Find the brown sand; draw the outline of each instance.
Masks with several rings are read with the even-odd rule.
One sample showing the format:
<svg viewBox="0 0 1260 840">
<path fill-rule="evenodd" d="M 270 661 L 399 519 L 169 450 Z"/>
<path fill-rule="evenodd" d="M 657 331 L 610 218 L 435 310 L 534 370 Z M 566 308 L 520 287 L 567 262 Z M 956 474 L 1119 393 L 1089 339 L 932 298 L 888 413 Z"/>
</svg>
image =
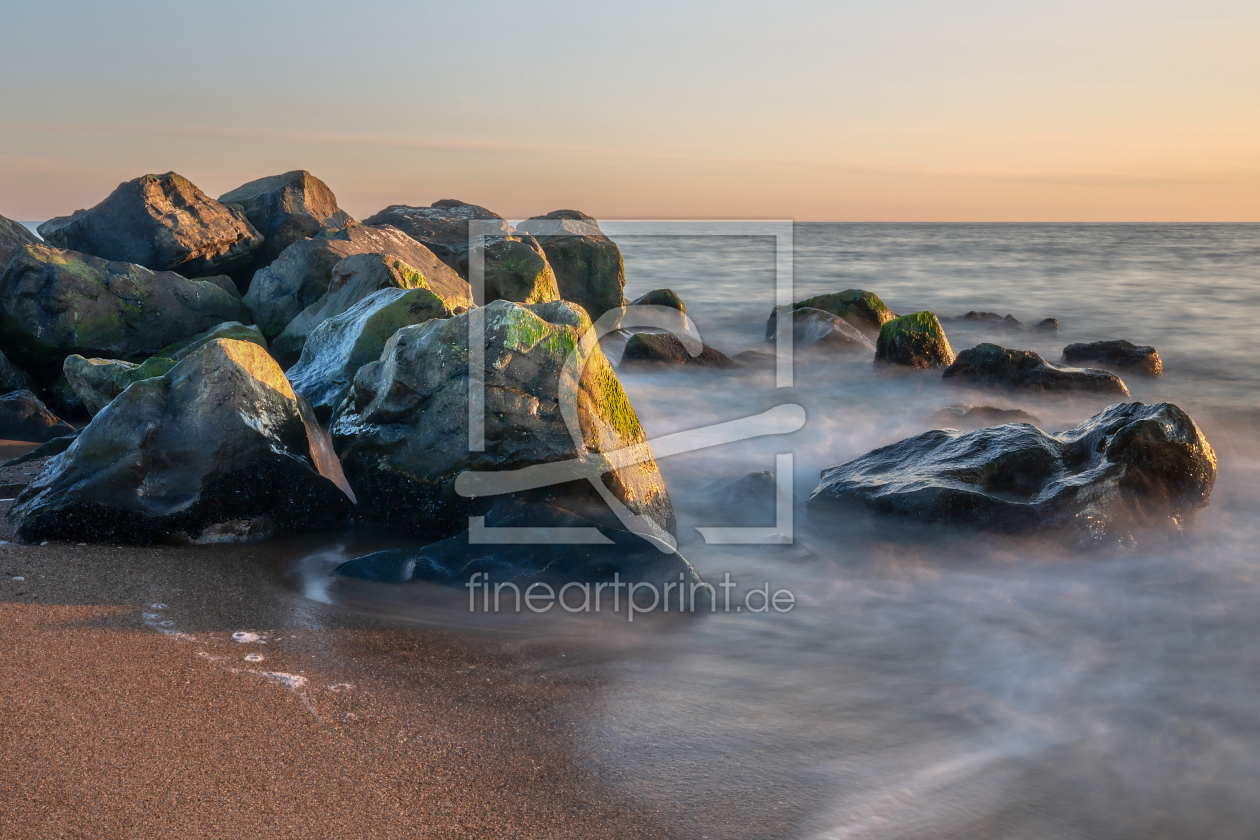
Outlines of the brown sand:
<svg viewBox="0 0 1260 840">
<path fill-rule="evenodd" d="M 566 731 L 594 689 L 589 672 L 563 669 L 548 651 L 516 651 L 493 635 L 431 630 L 350 615 L 306 600 L 282 586 L 274 550 L 263 547 L 125 548 L 60 544 L 0 546 L 0 838 L 453 837 L 667 837 L 658 816 L 643 813 L 602 788 L 575 763 Z M 236 642 L 231 635 L 240 629 L 264 634 L 258 642 Z M 5 523 L 0 539 L 15 539 Z"/>
</svg>

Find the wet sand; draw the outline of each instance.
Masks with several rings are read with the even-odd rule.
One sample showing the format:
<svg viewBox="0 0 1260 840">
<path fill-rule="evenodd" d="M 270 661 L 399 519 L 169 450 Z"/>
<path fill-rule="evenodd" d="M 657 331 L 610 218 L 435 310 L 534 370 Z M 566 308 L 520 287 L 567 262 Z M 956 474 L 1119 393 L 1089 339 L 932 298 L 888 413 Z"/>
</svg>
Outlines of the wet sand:
<svg viewBox="0 0 1260 840">
<path fill-rule="evenodd" d="M 488 633 L 437 630 L 351 614 L 307 600 L 284 585 L 274 547 L 245 546 L 127 548 L 65 544 L 35 545 L 0 544 L 0 756 L 0 836 L 7 838 L 90 837 L 578 837 L 668 837 L 662 817 L 641 811 L 603 788 L 573 756 L 572 725 L 599 685 L 590 668 L 567 667 L 557 651 Z M 0 539 L 15 540 L 7 522 L 0 524 Z"/>
</svg>

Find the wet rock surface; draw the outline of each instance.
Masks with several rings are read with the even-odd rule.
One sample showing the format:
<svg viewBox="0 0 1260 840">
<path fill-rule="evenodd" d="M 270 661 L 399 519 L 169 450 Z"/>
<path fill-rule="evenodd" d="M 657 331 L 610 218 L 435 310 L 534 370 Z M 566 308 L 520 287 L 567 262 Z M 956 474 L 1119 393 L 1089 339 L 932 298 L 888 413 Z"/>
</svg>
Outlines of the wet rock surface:
<svg viewBox="0 0 1260 840">
<path fill-rule="evenodd" d="M 62 420 L 45 406 L 43 402 L 32 392 L 25 390 L 19 390 L 0 395 L 0 439 L 20 441 L 45 442 L 74 432 L 74 428 Z"/>
<path fill-rule="evenodd" d="M 693 355 L 679 338 L 671 334 L 663 333 L 635 333 L 626 343 L 621 362 L 622 367 L 662 366 L 685 365 L 724 369 L 734 367 L 736 363 L 714 348 L 702 345 L 699 352 Z"/>
<path fill-rule="evenodd" d="M 80 252 L 111 261 L 131 263 L 157 271 L 175 271 L 188 278 L 224 274 L 247 264 L 255 250 L 263 244 L 263 237 L 241 209 L 224 205 L 212 199 L 183 177 L 170 171 L 162 175 L 146 175 L 122 184 L 96 207 L 45 222 L 37 228 L 46 242 L 56 247 Z"/>
<path fill-rule="evenodd" d="M 644 460 L 608 469 L 603 485 L 615 500 L 664 531 L 674 528 L 672 505 L 636 414 L 598 344 L 585 351 L 578 344 L 591 325 L 583 310 L 567 302 L 527 305 L 499 300 L 479 310 L 399 330 L 388 342 L 379 360 L 360 368 L 350 394 L 332 422 L 331 431 L 364 515 L 426 538 L 443 539 L 467 528 L 469 513 L 487 504 L 455 492 L 456 478 L 465 470 L 501 472 L 558 461 L 580 460 L 598 465 L 604 455 L 634 446 Z M 468 320 L 475 312 L 485 320 L 486 352 L 484 452 L 469 451 Z M 563 413 L 561 394 L 573 396 L 572 431 Z M 576 352 L 581 367 L 566 369 L 566 361 Z"/>
<path fill-rule="evenodd" d="M 806 505 L 812 514 L 825 517 L 834 510 L 854 507 L 928 523 L 945 523 L 1009 532 L 1043 529 L 1062 531 L 1087 544 L 1130 543 L 1147 528 L 1181 530 L 1208 501 L 1216 475 L 1216 456 L 1192 418 L 1175 405 L 1115 404 L 1074 429 L 1052 436 L 1028 424 L 1003 425 L 966 433 L 950 430 L 932 431 L 883 447 L 845 464 L 826 469 Z"/>
<path fill-rule="evenodd" d="M 793 342 L 796 347 L 808 347 L 846 352 L 876 353 L 876 346 L 865 333 L 856 327 L 849 321 L 828 311 L 804 307 L 795 309 L 792 315 L 792 328 Z M 775 341 L 777 336 L 777 317 L 772 317 L 768 325 L 766 341 Z"/>
<path fill-rule="evenodd" d="M 232 281 L 226 277 L 193 280 L 171 272 L 156 272 L 139 265 L 117 262 L 42 245 L 27 245 L 17 252 L 0 279 L 0 348 L 13 362 L 47 380 L 59 376 L 65 356 L 72 355 L 142 361 L 172 343 L 189 338 L 224 322 L 250 320 Z"/>
<path fill-rule="evenodd" d="M 921 369 L 949 366 L 954 360 L 954 355 L 940 322 L 932 312 L 921 312 L 887 321 L 880 330 L 876 346 L 876 361 Z"/>
<path fill-rule="evenodd" d="M 19 496 L 9 514 L 21 539 L 32 541 L 47 539 L 147 543 L 180 532 L 192 538 L 235 521 L 265 523 L 264 530 L 331 525 L 347 518 L 353 503 L 342 488 L 345 483 L 326 436 L 270 356 L 254 343 L 219 339 L 202 346 L 162 377 L 135 383 L 97 415 L 65 452 L 51 459 L 43 473 Z"/>
<path fill-rule="evenodd" d="M 884 324 L 898 318 L 878 296 L 871 292 L 859 289 L 850 289 L 839 292 L 815 296 L 791 304 L 794 310 L 810 309 L 823 311 L 842 318 L 871 339 L 877 338 Z M 778 308 L 775 308 L 768 319 L 766 332 L 767 340 L 773 340 L 777 327 Z"/>
<path fill-rule="evenodd" d="M 576 210 L 558 210 L 541 216 L 531 217 L 519 226 L 518 231 L 534 236 L 542 248 L 555 274 L 561 299 L 578 303 L 594 322 L 608 311 L 624 306 L 625 270 L 621 252 L 615 242 L 605 236 L 594 218 Z"/>
<path fill-rule="evenodd" d="M 1077 343 L 1066 346 L 1063 351 L 1063 360 L 1070 363 L 1093 362 L 1153 376 L 1161 375 L 1163 371 L 1162 362 L 1155 347 L 1147 345 L 1137 345 L 1125 340 L 1109 340 L 1086 343 Z"/>
<path fill-rule="evenodd" d="M 1008 349 L 998 345 L 986 343 L 960 352 L 956 360 L 942 375 L 943 381 L 983 387 L 1000 387 L 1010 390 L 1052 393 L 1086 392 L 1127 396 L 1129 392 L 1121 379 L 1112 373 L 1098 369 L 1065 367 L 1047 362 L 1034 352 Z"/>
</svg>

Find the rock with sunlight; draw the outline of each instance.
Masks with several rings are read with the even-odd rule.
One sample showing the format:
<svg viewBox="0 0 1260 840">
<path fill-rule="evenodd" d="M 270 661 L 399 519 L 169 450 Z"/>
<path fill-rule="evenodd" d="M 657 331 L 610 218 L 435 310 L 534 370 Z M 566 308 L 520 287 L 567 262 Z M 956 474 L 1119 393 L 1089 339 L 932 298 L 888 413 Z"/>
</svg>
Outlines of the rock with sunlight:
<svg viewBox="0 0 1260 840">
<path fill-rule="evenodd" d="M 19 495 L 9 515 L 21 539 L 147 543 L 172 536 L 205 542 L 258 538 L 282 530 L 328 526 L 344 521 L 352 511 L 352 499 L 330 442 L 303 399 L 296 396 L 280 368 L 260 346 L 249 342 L 218 338 L 200 347 L 161 377 L 136 382 L 99 412 L 66 452 L 51 460 L 34 482 Z"/>
<path fill-rule="evenodd" d="M 298 241 L 286 248 L 274 262 L 254 275 L 244 301 L 253 314 L 253 320 L 269 340 L 278 337 L 290 322 L 329 291 L 334 269 L 341 260 L 350 255 L 370 253 L 382 254 L 405 263 L 423 276 L 430 289 L 447 299 L 471 305 L 471 290 L 468 284 L 424 246 L 401 231 L 388 226 L 376 227 L 351 222 L 345 229 Z"/>
<path fill-rule="evenodd" d="M 791 304 L 793 310 L 807 309 L 824 311 L 840 317 L 872 339 L 876 338 L 884 325 L 897 317 L 876 294 L 858 289 L 849 289 L 841 292 L 815 296 Z M 773 341 L 776 335 L 778 310 L 777 306 L 771 313 L 767 323 L 766 340 Z"/>
<path fill-rule="evenodd" d="M 333 420 L 331 430 L 348 479 L 357 494 L 363 515 L 423 537 L 440 540 L 469 528 L 468 516 L 488 508 L 492 488 L 526 495 L 542 504 L 564 506 L 570 498 L 586 499 L 590 476 L 603 476 L 600 488 L 649 533 L 663 535 L 674 530 L 673 508 L 644 432 L 618 379 L 597 344 L 584 352 L 579 343 L 591 323 L 579 306 L 566 302 L 526 305 L 500 300 L 482 309 L 401 329 L 388 341 L 380 358 L 358 370 L 351 392 Z M 484 451 L 469 451 L 469 317 L 485 319 Z M 456 479 L 465 469 L 493 475 L 466 478 L 465 496 L 456 491 Z M 513 476 L 510 471 L 555 462 L 564 466 Z"/>
<path fill-rule="evenodd" d="M 1216 475 L 1216 455 L 1194 421 L 1174 404 L 1115 404 L 1074 429 L 1053 436 L 1023 422 L 967 432 L 935 430 L 883 447 L 845 464 L 825 469 L 807 504 L 811 514 L 825 519 L 849 506 L 926 523 L 944 523 L 1010 532 L 1043 529 L 1062 532 L 1084 544 L 1131 544 L 1144 529 L 1183 529 L 1208 502 Z"/>
<path fill-rule="evenodd" d="M 0 439 L 20 441 L 43 442 L 73 433 L 74 429 L 63 421 L 47 408 L 30 390 L 19 390 L 7 393 L 0 397 Z"/>
<path fill-rule="evenodd" d="M 0 348 L 13 362 L 47 380 L 60 375 L 64 358 L 70 354 L 141 362 L 172 343 L 183 340 L 228 321 L 250 320 L 232 280 L 224 276 L 195 280 L 170 272 L 157 272 L 136 264 L 117 262 L 42 245 L 27 245 L 18 250 L 0 279 Z"/>
<path fill-rule="evenodd" d="M 1047 362 L 1035 352 L 1009 349 L 993 344 L 985 343 L 961 352 L 953 363 L 941 374 L 944 382 L 989 388 L 994 387 L 1038 393 L 1065 393 L 1078 392 L 1128 396 L 1129 392 L 1122 380 L 1113 373 L 1097 369 L 1067 367 Z"/>
<path fill-rule="evenodd" d="M 168 357 L 154 356 L 139 364 L 118 360 L 94 358 L 89 359 L 79 355 L 71 355 L 66 358 L 63 364 L 64 377 L 90 415 L 94 416 L 134 382 L 161 376 L 175 366 L 176 362 Z"/>
<path fill-rule="evenodd" d="M 735 362 L 715 349 L 696 342 L 695 354 L 675 335 L 664 333 L 636 333 L 626 342 L 620 366 L 624 368 L 651 366 L 673 366 L 682 365 L 715 368 L 730 368 L 735 366 Z"/>
<path fill-rule="evenodd" d="M 212 199 L 183 177 L 170 171 L 162 175 L 146 175 L 122 184 L 96 207 L 45 222 L 37 228 L 46 243 L 112 261 L 132 263 L 157 271 L 175 271 L 188 278 L 224 274 L 248 264 L 254 251 L 262 245 L 263 237 L 240 208 L 226 206 Z"/>
<path fill-rule="evenodd" d="M 936 368 L 948 366 L 954 361 L 954 355 L 940 322 L 933 313 L 925 311 L 896 318 L 886 322 L 880 330 L 876 346 L 876 359 L 881 362 L 919 369 Z"/>
<path fill-rule="evenodd" d="M 468 277 L 469 221 L 486 222 L 488 231 L 503 237 L 513 234 L 513 228 L 499 215 L 483 207 L 452 199 L 445 199 L 433 203 L 430 207 L 416 207 L 405 205 L 392 205 L 364 220 L 365 224 L 393 226 L 430 249 L 440 259 L 463 277 Z"/>
<path fill-rule="evenodd" d="M 594 218 L 575 210 L 558 210 L 542 216 L 532 217 L 521 224 L 517 230 L 533 235 L 541 245 L 555 274 L 561 298 L 581 304 L 593 322 L 609 311 L 624 306 L 625 269 L 621 253 L 615 242 L 605 236 Z"/>
<path fill-rule="evenodd" d="M 1063 361 L 1070 363 L 1092 362 L 1147 375 L 1157 376 L 1163 373 L 1162 361 L 1156 349 L 1148 345 L 1137 345 L 1125 340 L 1110 340 L 1087 343 L 1077 343 L 1066 346 L 1063 351 Z"/>
<path fill-rule="evenodd" d="M 686 308 L 681 298 L 672 289 L 655 289 L 635 299 L 630 305 L 637 306 L 662 306 L 674 309 L 685 314 Z"/>
<path fill-rule="evenodd" d="M 0 272 L 6 266 L 16 251 L 23 245 L 39 243 L 39 239 L 22 224 L 0 216 Z"/>
</svg>

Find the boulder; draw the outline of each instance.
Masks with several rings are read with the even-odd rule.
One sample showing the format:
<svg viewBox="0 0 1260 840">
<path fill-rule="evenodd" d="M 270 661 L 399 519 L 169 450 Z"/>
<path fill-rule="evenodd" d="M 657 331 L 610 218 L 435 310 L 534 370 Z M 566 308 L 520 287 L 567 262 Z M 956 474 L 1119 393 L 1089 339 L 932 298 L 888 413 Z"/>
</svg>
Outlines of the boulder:
<svg viewBox="0 0 1260 840">
<path fill-rule="evenodd" d="M 1046 362 L 1035 352 L 1009 349 L 986 343 L 961 352 L 953 363 L 942 375 L 943 381 L 985 387 L 1002 387 L 1012 390 L 1024 390 L 1036 392 L 1087 392 L 1127 396 L 1129 392 L 1122 380 L 1113 373 L 1096 369 L 1066 367 Z"/>
<path fill-rule="evenodd" d="M 402 327 L 420 324 L 435 318 L 449 318 L 454 314 L 442 299 L 425 287 L 411 289 L 389 288 L 378 290 L 345 311 L 320 323 L 312 332 L 302 349 L 299 360 L 287 373 L 294 390 L 307 399 L 320 420 L 326 422 L 349 391 L 360 367 L 379 359 L 388 340 Z"/>
<path fill-rule="evenodd" d="M 519 226 L 519 231 L 533 235 L 542 247 L 555 274 L 561 299 L 580 304 L 594 321 L 610 310 L 617 309 L 624 305 L 625 270 L 621 253 L 616 243 L 604 235 L 595 219 L 578 211 L 560 210 L 528 219 Z"/>
<path fill-rule="evenodd" d="M 1125 340 L 1112 340 L 1087 343 L 1076 343 L 1066 346 L 1063 351 L 1063 360 L 1070 363 L 1093 362 L 1155 376 L 1162 374 L 1162 362 L 1155 347 L 1147 345 L 1137 345 Z"/>
<path fill-rule="evenodd" d="M 415 207 L 404 205 L 392 205 L 363 221 L 369 225 L 387 225 L 398 229 L 426 247 L 462 277 L 468 278 L 469 220 L 476 220 L 494 223 L 494 228 L 504 237 L 514 233 L 512 227 L 500 216 L 482 207 L 451 199 L 434 202 L 430 207 Z"/>
<path fill-rule="evenodd" d="M 221 539 L 224 534 L 328 526 L 346 519 L 353 504 L 328 438 L 303 400 L 293 392 L 278 365 L 256 344 L 219 338 L 197 349 L 162 377 L 135 382 L 100 412 L 66 451 L 49 462 L 44 472 L 18 497 L 9 515 L 21 539 L 32 541 L 51 539 L 145 543 L 181 532 L 192 538 Z"/>
<path fill-rule="evenodd" d="M 228 207 L 212 199 L 180 175 L 170 172 L 163 175 L 146 175 L 122 184 L 96 207 L 45 222 L 37 228 L 46 243 L 111 261 L 137 264 L 155 271 L 177 271 L 187 278 L 225 274 L 248 263 L 264 239 L 238 207 Z"/>
<path fill-rule="evenodd" d="M 560 300 L 560 295 L 555 275 L 540 245 L 532 236 L 494 237 L 487 242 L 484 252 L 484 299 L 486 303 L 502 300 L 531 304 Z"/>
<path fill-rule="evenodd" d="M 632 302 L 634 306 L 644 305 L 663 306 L 675 309 L 685 314 L 686 310 L 684 303 L 676 293 L 669 289 L 657 289 L 648 292 Z"/>
<path fill-rule="evenodd" d="M 0 272 L 6 266 L 16 250 L 25 245 L 39 243 L 39 238 L 23 225 L 19 223 L 0 216 Z"/>
<path fill-rule="evenodd" d="M 365 253 L 352 255 L 343 259 L 334 266 L 327 292 L 295 317 L 272 343 L 272 355 L 286 368 L 296 362 L 309 335 L 317 326 L 329 318 L 339 315 L 375 292 L 387 288 L 404 289 L 427 288 L 427 283 L 421 273 L 401 260 L 386 254 Z"/>
<path fill-rule="evenodd" d="M 243 300 L 253 314 L 253 320 L 269 340 L 275 339 L 294 318 L 329 291 L 334 267 L 344 258 L 354 254 L 372 253 L 384 254 L 410 265 L 424 277 L 430 289 L 445 299 L 462 301 L 471 306 L 471 291 L 467 283 L 423 245 L 397 229 L 388 226 L 374 227 L 351 222 L 344 230 L 298 241 L 286 248 L 275 262 L 256 273 Z"/>
<path fill-rule="evenodd" d="M 935 430 L 876 450 L 846 464 L 826 469 L 806 505 L 812 514 L 850 505 L 930 523 L 948 523 L 1001 531 L 1061 529 L 1088 543 L 1131 542 L 1139 528 L 1169 526 L 1180 530 L 1208 500 L 1216 475 L 1216 458 L 1211 446 L 1191 418 L 1175 405 L 1115 404 L 1076 428 L 1051 436 L 1028 424 L 1010 424 L 969 432 Z"/>
<path fill-rule="evenodd" d="M 1040 426 L 1041 420 L 1034 415 L 1019 409 L 1007 409 L 990 406 L 978 406 L 967 404 L 960 404 L 946 407 L 932 415 L 932 421 L 943 424 L 949 428 L 973 429 L 1012 423 L 1027 423 Z"/>
<path fill-rule="evenodd" d="M 0 278 L 0 349 L 16 363 L 48 381 L 60 374 L 64 357 L 73 355 L 140 361 L 161 351 L 165 346 L 226 322 L 248 320 L 248 315 L 231 280 L 225 277 L 195 280 L 170 272 L 155 272 L 135 264 L 116 262 L 42 245 L 26 245 L 17 252 Z"/>
<path fill-rule="evenodd" d="M 1022 326 L 1019 321 L 1009 314 L 1004 317 L 995 312 L 979 311 L 972 310 L 951 320 L 963 322 L 979 323 L 1007 328 L 1013 328 Z"/>
<path fill-rule="evenodd" d="M 192 337 L 175 342 L 161 349 L 156 355 L 160 357 L 170 358 L 178 362 L 190 355 L 204 345 L 217 339 L 228 339 L 253 343 L 267 350 L 269 345 L 257 326 L 246 325 L 236 321 L 227 321 L 219 324 Z"/>
<path fill-rule="evenodd" d="M 33 378 L 29 374 L 12 364 L 7 357 L 0 353 L 0 394 L 24 390 L 34 390 L 38 387 Z"/>
<path fill-rule="evenodd" d="M 883 326 L 897 317 L 874 293 L 858 289 L 850 289 L 845 291 L 811 297 L 791 304 L 794 310 L 813 309 L 825 311 L 844 319 L 870 337 L 878 337 Z M 777 330 L 778 307 L 771 314 L 767 323 L 766 340 L 773 341 Z"/>
<path fill-rule="evenodd" d="M 698 354 L 692 355 L 678 337 L 667 333 L 636 333 L 627 341 L 620 365 L 622 368 L 647 365 L 689 365 L 714 368 L 730 368 L 736 366 L 732 360 L 720 352 L 705 345 Z"/>
<path fill-rule="evenodd" d="M 29 390 L 18 390 L 0 396 L 0 439 L 7 440 L 38 442 L 45 442 L 74 432 L 74 428 L 55 415 Z"/>
<path fill-rule="evenodd" d="M 354 220 L 339 208 L 334 195 L 324 182 L 302 169 L 249 182 L 219 197 L 219 203 L 240 208 L 248 220 L 264 237 L 262 245 L 256 249 L 248 264 L 233 273 L 239 287 L 244 291 L 255 272 L 275 261 L 283 250 L 300 239 L 316 236 L 326 231 L 338 231 Z"/>
<path fill-rule="evenodd" d="M 1059 323 L 1057 319 L 1053 318 L 1047 318 L 1035 324 L 1035 329 L 1039 332 L 1043 332 L 1057 334 L 1059 327 Z"/>
<path fill-rule="evenodd" d="M 954 354 L 938 319 L 932 312 L 921 312 L 887 321 L 881 329 L 876 346 L 876 360 L 920 369 L 948 366 L 954 361 Z"/>
<path fill-rule="evenodd" d="M 88 359 L 77 354 L 66 357 L 63 366 L 65 378 L 90 415 L 94 416 L 134 382 L 162 376 L 176 365 L 176 361 L 170 357 L 154 356 L 139 364 L 118 360 L 94 358 Z"/>
<path fill-rule="evenodd" d="M 838 350 L 843 352 L 856 351 L 874 353 L 877 347 L 862 331 L 843 318 L 828 311 L 810 308 L 798 308 L 792 313 L 793 342 L 796 347 L 814 347 L 818 349 Z M 772 342 L 777 339 L 777 308 L 769 323 L 766 340 Z"/>
<path fill-rule="evenodd" d="M 479 310 L 485 333 L 484 451 L 469 452 L 469 380 L 468 341 L 470 312 L 401 329 L 388 341 L 379 360 L 362 367 L 330 427 L 349 480 L 367 516 L 432 540 L 446 538 L 467 529 L 469 515 L 484 503 L 455 493 L 455 480 L 463 470 L 505 471 L 533 465 L 578 459 L 597 465 L 605 454 L 636 446 L 642 461 L 609 467 L 603 479 L 608 492 L 634 514 L 650 519 L 659 530 L 672 531 L 674 524 L 672 505 L 638 419 L 617 378 L 597 344 L 588 348 L 579 343 L 592 325 L 581 308 L 568 302 L 527 305 L 499 300 Z M 572 432 L 562 413 L 562 393 L 577 400 Z M 571 355 L 581 364 L 578 381 L 563 372 Z M 567 497 L 564 484 L 545 488 L 548 495 L 562 500 Z M 579 477 L 566 485 L 590 486 Z"/>
</svg>

